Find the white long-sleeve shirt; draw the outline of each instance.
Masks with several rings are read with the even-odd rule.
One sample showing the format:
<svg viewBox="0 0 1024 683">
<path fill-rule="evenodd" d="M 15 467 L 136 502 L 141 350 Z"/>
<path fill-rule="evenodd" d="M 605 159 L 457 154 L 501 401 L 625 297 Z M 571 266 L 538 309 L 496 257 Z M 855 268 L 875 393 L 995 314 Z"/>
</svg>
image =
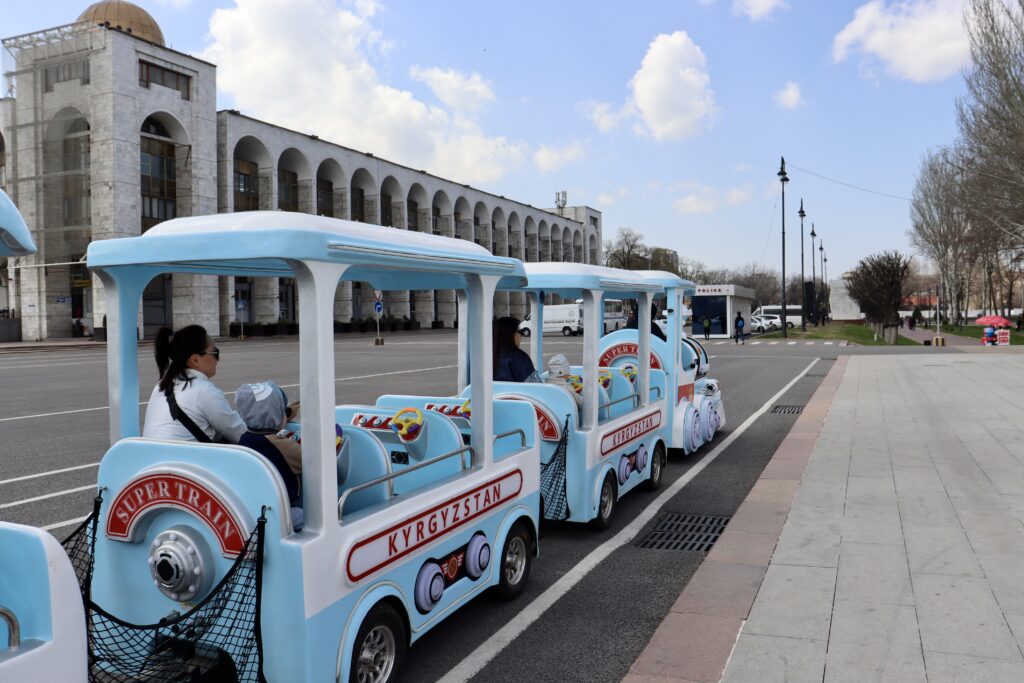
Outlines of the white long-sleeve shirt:
<svg viewBox="0 0 1024 683">
<path fill-rule="evenodd" d="M 174 397 L 183 412 L 213 441 L 224 440 L 235 444 L 247 430 L 242 418 L 229 404 L 223 392 L 204 374 L 196 370 L 189 369 L 185 371 L 192 380 L 187 387 L 184 380 L 174 380 Z M 172 418 L 166 397 L 157 385 L 151 395 L 146 412 L 143 433 L 143 437 L 174 440 L 195 441 L 194 437 L 182 423 Z"/>
</svg>

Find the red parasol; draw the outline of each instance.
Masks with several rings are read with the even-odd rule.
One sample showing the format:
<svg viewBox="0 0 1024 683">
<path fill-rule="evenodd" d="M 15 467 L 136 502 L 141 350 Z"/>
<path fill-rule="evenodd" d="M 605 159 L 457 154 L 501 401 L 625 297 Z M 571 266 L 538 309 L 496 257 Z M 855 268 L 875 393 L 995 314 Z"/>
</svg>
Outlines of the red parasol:
<svg viewBox="0 0 1024 683">
<path fill-rule="evenodd" d="M 1003 317 L 995 315 L 987 315 L 977 319 L 974 323 L 981 326 L 1004 327 L 1011 327 L 1011 322 Z"/>
</svg>

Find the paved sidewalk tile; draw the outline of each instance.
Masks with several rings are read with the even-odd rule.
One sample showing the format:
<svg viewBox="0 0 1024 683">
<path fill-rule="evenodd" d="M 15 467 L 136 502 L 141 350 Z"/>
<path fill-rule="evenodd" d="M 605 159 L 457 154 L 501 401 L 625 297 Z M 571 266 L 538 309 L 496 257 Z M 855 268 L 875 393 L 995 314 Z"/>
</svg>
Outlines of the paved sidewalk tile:
<svg viewBox="0 0 1024 683">
<path fill-rule="evenodd" d="M 770 559 L 775 548 L 778 537 L 774 534 L 753 533 L 735 530 L 727 530 L 717 541 L 707 557 L 707 561 L 712 561 L 759 566 L 763 568 L 768 566 Z"/>
<path fill-rule="evenodd" d="M 824 679 L 826 683 L 839 682 L 860 683 L 864 681 L 926 681 L 923 656 L 920 643 L 915 608 L 907 605 L 872 604 L 850 601 L 836 603 L 833 615 Z"/>
<path fill-rule="evenodd" d="M 1024 615 L 1024 554 L 1008 553 L 980 553 L 976 554 L 1000 609 L 1006 614 Z"/>
<path fill-rule="evenodd" d="M 925 574 L 913 574 L 912 578 L 923 647 L 927 651 L 942 652 L 1021 661 L 1021 653 L 987 583 L 980 578 Z"/>
<path fill-rule="evenodd" d="M 976 552 L 1005 552 L 1024 553 L 1024 526 L 1010 510 L 990 510 L 962 509 L 957 512 L 969 540 Z"/>
<path fill-rule="evenodd" d="M 799 480 L 763 479 L 759 479 L 755 483 L 748 495 L 747 500 L 758 502 L 775 503 L 789 505 L 792 501 L 797 488 L 799 484 Z"/>
<path fill-rule="evenodd" d="M 719 562 L 709 559 L 701 565 L 670 610 L 677 612 L 746 619 L 762 581 L 767 567 Z"/>
<path fill-rule="evenodd" d="M 900 517 L 898 509 L 890 506 L 882 506 L 847 503 L 842 523 L 842 542 L 881 543 L 904 546 L 904 539 Z"/>
<path fill-rule="evenodd" d="M 782 504 L 745 501 L 740 506 L 729 522 L 728 529 L 738 531 L 778 535 L 784 526 L 789 506 Z"/>
<path fill-rule="evenodd" d="M 981 567 L 961 527 L 929 526 L 910 526 L 907 531 L 906 542 L 909 569 L 912 574 L 923 573 L 983 577 Z"/>
<path fill-rule="evenodd" d="M 841 515 L 811 515 L 804 517 L 791 516 L 781 534 L 772 558 L 772 564 L 789 565 L 812 567 L 838 567 L 842 521 Z"/>
<path fill-rule="evenodd" d="M 946 653 L 926 652 L 925 659 L 930 683 L 1018 683 L 1024 679 L 1024 662 L 989 659 Z"/>
<path fill-rule="evenodd" d="M 827 640 L 835 586 L 836 570 L 832 568 L 777 565 L 773 563 L 767 571 L 756 601 L 751 611 L 743 633 L 807 639 Z"/>
<path fill-rule="evenodd" d="M 722 667 L 728 656 L 742 623 L 740 619 L 670 612 L 630 670 L 634 674 L 666 677 L 671 676 L 696 683 L 710 683 L 718 681 L 722 674 Z"/>
<path fill-rule="evenodd" d="M 744 632 L 739 636 L 721 683 L 749 683 L 757 681 L 784 681 L 788 683 L 821 683 L 825 666 L 826 644 L 825 640 L 812 640 L 755 635 Z"/>
<path fill-rule="evenodd" d="M 907 565 L 907 559 L 903 546 L 857 543 L 843 541 L 841 545 L 835 601 L 850 600 L 867 603 L 914 605 L 914 597 Z"/>
</svg>

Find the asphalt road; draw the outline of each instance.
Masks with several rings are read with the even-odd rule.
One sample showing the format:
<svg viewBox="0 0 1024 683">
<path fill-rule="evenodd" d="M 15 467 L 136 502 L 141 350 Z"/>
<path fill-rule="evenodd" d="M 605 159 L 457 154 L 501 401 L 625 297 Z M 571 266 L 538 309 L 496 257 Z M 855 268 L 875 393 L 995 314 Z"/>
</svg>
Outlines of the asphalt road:
<svg viewBox="0 0 1024 683">
<path fill-rule="evenodd" d="M 796 418 L 784 415 L 762 414 L 659 510 L 635 537 L 608 552 L 610 540 L 659 499 L 659 494 L 687 472 L 815 360 L 812 370 L 774 403 L 805 404 L 838 353 L 942 352 L 930 349 L 883 349 L 797 344 L 712 344 L 711 376 L 721 381 L 729 422 L 726 431 L 691 457 L 673 451 L 659 493 L 635 492 L 621 500 L 612 529 L 600 533 L 571 523 L 548 524 L 526 593 L 513 603 L 500 603 L 484 595 L 420 639 L 410 653 L 407 681 L 438 680 L 455 671 L 475 673 L 479 681 L 515 679 L 537 681 L 617 681 L 624 675 L 703 558 L 703 553 L 640 549 L 636 544 L 665 512 L 728 516 L 733 513 Z M 61 539 L 90 510 L 97 465 L 108 445 L 105 352 L 83 350 L 18 353 L 0 357 L 0 519 L 46 527 Z M 392 335 L 382 347 L 374 347 L 369 336 L 339 337 L 336 347 L 337 403 L 372 403 L 381 392 L 441 394 L 455 391 L 456 337 L 451 331 Z M 271 379 L 297 395 L 298 346 L 295 340 L 224 342 L 216 383 L 231 392 L 242 382 Z M 151 347 L 140 348 L 141 401 L 147 400 L 157 375 Z M 545 351 L 565 353 L 572 362 L 581 362 L 581 340 L 545 337 Z M 491 636 L 515 619 L 522 627 L 505 647 L 495 647 Z M 591 571 L 568 587 L 563 580 L 580 562 L 591 563 L 600 558 Z M 536 599 L 554 586 L 544 598 L 551 608 L 540 613 Z"/>
</svg>

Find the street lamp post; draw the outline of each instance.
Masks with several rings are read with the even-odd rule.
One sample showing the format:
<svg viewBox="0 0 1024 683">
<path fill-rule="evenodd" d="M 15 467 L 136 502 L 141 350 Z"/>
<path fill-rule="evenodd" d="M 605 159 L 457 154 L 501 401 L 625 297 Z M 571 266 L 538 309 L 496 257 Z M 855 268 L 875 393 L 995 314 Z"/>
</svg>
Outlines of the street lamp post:
<svg viewBox="0 0 1024 683">
<path fill-rule="evenodd" d="M 814 223 L 812 221 L 812 229 L 810 233 L 811 242 L 812 270 L 812 294 L 811 313 L 814 325 L 818 327 L 817 304 L 816 270 L 816 265 L 814 257 L 814 240 L 816 236 L 815 227 Z"/>
<path fill-rule="evenodd" d="M 806 309 L 805 292 L 805 275 L 804 264 L 805 260 L 804 255 L 804 219 L 806 215 L 803 206 L 803 202 L 801 198 L 798 214 L 800 220 L 801 242 L 801 320 L 801 327 L 802 331 L 806 332 L 806 328 L 805 313 Z"/>
<path fill-rule="evenodd" d="M 823 272 L 823 276 L 827 283 L 827 267 L 828 259 L 826 253 L 823 257 L 823 267 L 822 265 Z M 827 316 L 829 312 L 829 302 L 826 298 L 825 305 L 825 315 Z"/>
<path fill-rule="evenodd" d="M 823 238 L 819 242 L 819 259 L 821 259 L 820 266 L 820 271 L 822 274 L 823 281 L 821 290 L 823 295 L 826 291 L 826 280 L 824 266 L 824 259 Z M 827 307 L 824 301 L 822 304 L 822 309 L 819 313 L 819 317 L 824 325 L 824 315 Z"/>
<path fill-rule="evenodd" d="M 784 157 L 780 157 L 781 161 L 780 169 L 778 175 L 781 186 L 782 226 L 782 267 L 781 278 L 782 300 L 782 330 L 784 338 L 788 338 L 787 311 L 786 291 L 785 242 L 785 186 L 789 179 L 785 169 L 785 164 Z"/>
</svg>

